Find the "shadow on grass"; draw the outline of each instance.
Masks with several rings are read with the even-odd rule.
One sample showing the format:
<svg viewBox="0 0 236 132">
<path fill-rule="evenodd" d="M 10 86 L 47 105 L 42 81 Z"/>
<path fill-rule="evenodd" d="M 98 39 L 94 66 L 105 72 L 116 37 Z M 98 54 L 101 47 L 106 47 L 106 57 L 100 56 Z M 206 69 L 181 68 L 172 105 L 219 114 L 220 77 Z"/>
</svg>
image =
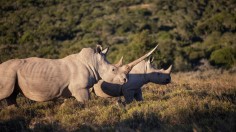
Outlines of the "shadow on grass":
<svg viewBox="0 0 236 132">
<path fill-rule="evenodd" d="M 74 131 L 74 132 L 81 131 L 159 131 L 161 130 L 163 125 L 159 119 L 158 118 L 154 113 L 151 113 L 147 115 L 145 115 L 142 113 L 134 113 L 132 118 L 127 119 L 120 122 L 118 122 L 114 124 L 108 125 L 110 124 L 106 124 L 99 126 L 87 123 L 84 124 L 75 130 Z"/>
<path fill-rule="evenodd" d="M 30 129 L 33 131 L 39 131 L 54 132 L 65 132 L 66 130 L 58 123 L 60 122 L 52 122 L 48 123 L 38 123 L 34 124 L 34 128 Z"/>
<path fill-rule="evenodd" d="M 17 118 L 13 118 L 5 121 L 0 120 L 0 130 L 3 132 L 9 132 L 24 131 L 29 131 L 28 127 L 27 129 L 27 124 L 24 118 L 22 117 L 15 117 Z"/>
<path fill-rule="evenodd" d="M 93 122 L 90 123 L 85 121 L 83 124 L 78 124 L 72 127 L 61 124 L 60 120 L 58 121 L 53 117 L 52 119 L 48 119 L 40 120 L 41 118 L 45 118 L 45 114 L 39 115 L 41 110 L 45 111 L 46 108 L 53 109 L 56 105 L 60 105 L 62 103 L 59 101 L 54 104 L 54 102 L 38 103 L 31 102 L 23 105 L 31 105 L 31 109 L 14 109 L 12 111 L 4 110 L 5 115 L 12 114 L 8 120 L 3 120 L 0 118 L 0 132 L 23 131 L 49 131 L 53 132 L 64 131 L 195 131 L 219 131 L 234 132 L 236 128 L 235 121 L 236 123 L 236 111 L 231 109 L 223 109 L 222 106 L 214 107 L 210 109 L 211 106 L 206 105 L 202 112 L 198 110 L 198 109 L 194 107 L 196 109 L 187 108 L 180 111 L 176 112 L 172 115 L 166 115 L 160 119 L 160 113 L 155 113 L 155 110 L 149 109 L 143 111 L 130 113 L 129 117 L 123 120 L 116 120 L 115 122 L 98 125 Z M 188 91 L 188 95 L 192 95 L 202 97 L 211 97 L 216 96 L 210 94 L 205 91 L 192 91 Z M 20 115 L 25 113 L 29 115 Z M 227 95 L 231 97 L 234 95 Z M 226 95 L 224 95 L 221 97 L 225 97 Z M 13 114 L 17 112 L 19 114 Z M 168 98 L 165 99 L 168 100 Z"/>
<path fill-rule="evenodd" d="M 202 112 L 194 112 L 192 115 L 183 117 L 184 123 L 177 123 L 179 122 L 174 123 L 166 119 L 161 121 L 156 113 L 149 113 L 145 114 L 141 112 L 134 112 L 130 118 L 117 122 L 113 124 L 105 124 L 100 126 L 93 124 L 85 123 L 81 125 L 74 128 L 69 128 L 69 131 L 191 131 L 195 130 L 200 131 L 222 131 L 231 132 L 235 131 L 236 127 L 234 123 L 236 122 L 236 112 L 221 112 L 217 110 L 212 111 Z M 3 121 L 0 120 L 0 128 L 1 132 L 24 131 L 49 131 L 53 132 L 68 131 L 68 129 L 59 122 L 55 121 L 38 122 L 36 121 L 32 124 L 23 117 L 18 117 Z"/>
<path fill-rule="evenodd" d="M 31 124 L 28 123 L 24 117 L 17 117 L 9 120 L 3 121 L 0 120 L 0 131 L 3 132 L 23 132 L 21 131 L 28 132 L 33 131 L 38 131 L 43 132 L 41 131 L 56 132 L 63 132 L 66 130 L 64 129 L 63 129 L 61 125 L 57 122 L 44 123 L 42 122 Z"/>
<path fill-rule="evenodd" d="M 145 115 L 142 113 L 135 113 L 137 112 L 133 113 L 133 117 L 122 121 L 123 122 L 119 123 L 116 125 L 118 129 L 122 131 L 123 129 L 130 130 L 149 131 L 160 131 L 162 129 L 163 125 L 159 119 L 156 115 L 157 114 L 151 113 L 150 113 L 146 115 Z"/>
</svg>

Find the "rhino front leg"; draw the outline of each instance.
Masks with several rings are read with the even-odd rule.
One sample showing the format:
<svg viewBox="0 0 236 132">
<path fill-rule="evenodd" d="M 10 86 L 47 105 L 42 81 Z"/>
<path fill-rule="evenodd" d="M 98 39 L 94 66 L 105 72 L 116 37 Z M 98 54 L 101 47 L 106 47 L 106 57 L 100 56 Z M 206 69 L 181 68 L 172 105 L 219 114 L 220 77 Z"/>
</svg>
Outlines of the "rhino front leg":
<svg viewBox="0 0 236 132">
<path fill-rule="evenodd" d="M 143 101 L 142 92 L 141 88 L 139 89 L 138 90 L 135 94 L 134 97 L 136 101 Z"/>
<path fill-rule="evenodd" d="M 73 93 L 73 95 L 77 100 L 78 101 L 84 103 L 90 99 L 89 90 L 85 88 L 81 89 L 76 89 L 78 90 L 74 91 L 76 93 Z"/>
<path fill-rule="evenodd" d="M 125 102 L 128 104 L 132 102 L 134 98 L 134 92 L 135 94 L 134 90 L 126 90 L 122 93 L 124 94 Z"/>
</svg>

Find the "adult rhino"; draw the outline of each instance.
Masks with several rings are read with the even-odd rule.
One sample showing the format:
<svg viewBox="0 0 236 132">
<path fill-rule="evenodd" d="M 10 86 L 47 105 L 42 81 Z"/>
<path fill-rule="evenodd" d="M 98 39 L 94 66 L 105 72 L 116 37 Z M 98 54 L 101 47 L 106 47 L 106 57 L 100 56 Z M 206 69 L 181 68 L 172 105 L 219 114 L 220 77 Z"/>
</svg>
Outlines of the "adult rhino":
<svg viewBox="0 0 236 132">
<path fill-rule="evenodd" d="M 141 101 L 143 100 L 141 87 L 145 84 L 152 82 L 158 84 L 167 84 L 171 82 L 171 78 L 170 73 L 171 73 L 172 65 L 166 70 L 161 69 L 161 70 L 154 69 L 151 64 L 153 60 L 153 58 L 151 58 L 147 61 L 143 60 L 135 66 L 133 68 L 128 74 L 129 78 L 128 82 L 122 85 L 118 84 L 112 84 L 107 82 L 103 80 L 101 80 L 96 84 L 95 84 L 93 88 L 93 92 L 98 96 L 106 98 L 113 97 L 119 97 L 124 96 L 126 104 L 131 102 L 135 99 L 137 101 Z M 118 64 L 119 65 L 120 61 Z"/>
<path fill-rule="evenodd" d="M 0 100 L 6 99 L 8 105 L 16 105 L 16 98 L 18 93 L 21 92 L 28 98 L 35 101 L 46 101 L 51 100 L 57 98 L 61 96 L 66 97 L 74 96 L 79 102 L 83 102 L 89 99 L 89 95 L 88 88 L 92 87 L 98 80 L 102 79 L 110 83 L 120 84 L 121 85 L 127 82 L 127 78 L 126 76 L 131 69 L 138 63 L 150 55 L 157 47 L 145 55 L 138 59 L 132 62 L 127 65 L 117 66 L 112 65 L 106 60 L 105 55 L 109 49 L 102 50 L 102 46 L 98 45 L 95 50 L 91 48 L 83 48 L 79 54 L 73 54 L 61 59 L 45 59 L 36 57 L 23 59 L 16 59 L 10 60 L 5 62 L 0 65 Z"/>
</svg>

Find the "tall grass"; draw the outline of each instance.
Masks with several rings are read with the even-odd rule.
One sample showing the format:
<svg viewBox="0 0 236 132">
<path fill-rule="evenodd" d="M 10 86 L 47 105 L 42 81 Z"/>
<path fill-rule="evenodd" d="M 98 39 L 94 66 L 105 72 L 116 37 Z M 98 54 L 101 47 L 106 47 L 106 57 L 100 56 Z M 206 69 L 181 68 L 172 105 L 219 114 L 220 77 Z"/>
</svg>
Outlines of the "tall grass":
<svg viewBox="0 0 236 132">
<path fill-rule="evenodd" d="M 173 83 L 166 85 L 147 84 L 143 88 L 144 102 L 133 102 L 124 108 L 116 104 L 116 99 L 106 99 L 97 97 L 92 93 L 92 99 L 84 105 L 81 105 L 73 98 L 68 99 L 64 104 L 62 99 L 40 103 L 31 101 L 22 96 L 18 97 L 19 108 L 4 108 L 6 105 L 4 101 L 0 102 L 0 129 L 2 131 L 85 131 L 230 131 L 234 132 L 236 128 L 235 124 L 236 120 L 236 73 L 231 73 L 227 71 L 211 70 L 205 72 L 195 71 L 197 72 L 176 73 L 172 75 Z"/>
</svg>

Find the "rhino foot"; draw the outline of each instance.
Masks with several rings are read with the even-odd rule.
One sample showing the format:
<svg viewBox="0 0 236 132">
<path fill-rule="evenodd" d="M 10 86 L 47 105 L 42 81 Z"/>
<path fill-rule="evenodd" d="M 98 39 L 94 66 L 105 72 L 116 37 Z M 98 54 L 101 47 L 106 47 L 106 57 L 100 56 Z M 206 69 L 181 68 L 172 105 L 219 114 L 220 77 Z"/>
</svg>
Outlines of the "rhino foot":
<svg viewBox="0 0 236 132">
<path fill-rule="evenodd" d="M 86 103 L 76 101 L 69 99 L 64 99 L 63 103 L 60 105 L 60 108 L 69 108 L 67 107 L 72 108 L 78 108 L 76 109 L 80 108 L 79 109 L 85 108 Z"/>
<path fill-rule="evenodd" d="M 5 108 L 10 109 L 17 109 L 19 106 L 16 104 L 12 104 L 10 105 L 9 105 Z"/>
<path fill-rule="evenodd" d="M 125 102 L 121 102 L 123 101 L 119 99 L 116 103 L 117 106 L 123 109 L 125 109 L 126 105 L 126 103 Z"/>
</svg>

